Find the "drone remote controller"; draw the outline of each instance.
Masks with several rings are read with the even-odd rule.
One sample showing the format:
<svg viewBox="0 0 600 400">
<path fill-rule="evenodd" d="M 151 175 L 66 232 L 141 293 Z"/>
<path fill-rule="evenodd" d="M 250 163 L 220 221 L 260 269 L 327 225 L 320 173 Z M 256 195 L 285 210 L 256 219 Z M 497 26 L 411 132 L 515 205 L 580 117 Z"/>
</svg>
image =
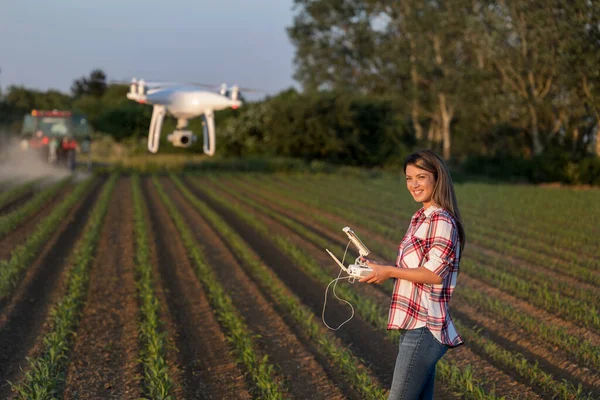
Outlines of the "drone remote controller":
<svg viewBox="0 0 600 400">
<path fill-rule="evenodd" d="M 362 277 L 370 275 L 372 273 L 372 269 L 366 266 L 354 264 L 348 266 L 348 274 L 351 276 L 358 278 L 362 278 Z"/>
<path fill-rule="evenodd" d="M 344 227 L 343 230 L 347 235 L 349 239 L 359 251 L 359 257 L 356 258 L 355 263 L 345 267 L 341 261 L 327 249 L 326 250 L 328 253 L 345 272 L 352 277 L 357 278 L 361 278 L 370 275 L 372 271 L 372 269 L 366 265 L 366 263 L 362 261 L 362 257 L 366 257 L 370 253 L 369 249 L 365 246 L 355 233 L 348 227 Z"/>
<path fill-rule="evenodd" d="M 350 240 L 358 250 L 359 254 L 354 263 L 347 267 L 330 251 L 326 249 L 327 253 L 331 256 L 341 269 L 347 273 L 349 277 L 340 277 L 341 271 L 337 278 L 331 281 L 327 287 L 325 293 L 325 299 L 322 314 L 322 320 L 327 327 L 332 330 L 337 330 L 352 319 L 354 315 L 354 307 L 349 302 L 338 297 L 335 291 L 336 285 L 333 285 L 333 293 L 337 299 L 349 305 L 352 311 L 350 318 L 349 318 L 338 326 L 334 328 L 327 324 L 325 320 L 325 310 L 327 302 L 327 295 L 329 288 L 335 281 L 337 285 L 337 281 L 341 279 L 347 279 L 351 283 L 372 273 L 372 269 L 368 267 L 362 259 L 370 253 L 369 249 L 365 246 L 355 233 L 348 227 L 344 227 L 343 230 L 347 235 Z"/>
</svg>

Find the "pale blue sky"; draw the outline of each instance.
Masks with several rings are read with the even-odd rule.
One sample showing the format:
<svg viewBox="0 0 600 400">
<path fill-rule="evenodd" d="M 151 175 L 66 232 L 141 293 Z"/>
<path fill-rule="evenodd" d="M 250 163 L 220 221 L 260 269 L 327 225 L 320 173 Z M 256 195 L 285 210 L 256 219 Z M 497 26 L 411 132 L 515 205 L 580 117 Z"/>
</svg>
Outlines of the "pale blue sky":
<svg viewBox="0 0 600 400">
<path fill-rule="evenodd" d="M 216 83 L 224 82 L 263 89 L 270 95 L 297 84 L 292 79 L 294 49 L 284 29 L 292 24 L 292 0 L 173 0 L 167 1 L 141 0 L 26 0 L 10 1 L 0 1 L 0 86 L 19 84 L 42 90 L 52 88 L 68 92 L 74 79 L 87 74 L 94 68 L 102 68 L 110 79 L 129 79 L 135 75 L 139 78 Z"/>
</svg>

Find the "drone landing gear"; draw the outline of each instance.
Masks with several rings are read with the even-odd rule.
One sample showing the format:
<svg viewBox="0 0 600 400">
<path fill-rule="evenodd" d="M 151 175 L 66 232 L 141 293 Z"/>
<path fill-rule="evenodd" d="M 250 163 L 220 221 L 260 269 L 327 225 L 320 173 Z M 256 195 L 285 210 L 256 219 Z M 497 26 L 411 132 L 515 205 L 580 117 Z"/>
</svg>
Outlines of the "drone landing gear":
<svg viewBox="0 0 600 400">
<path fill-rule="evenodd" d="M 215 149 L 215 135 L 214 116 L 214 111 L 209 109 L 205 111 L 204 115 L 202 116 L 203 120 L 203 127 L 204 145 L 203 149 L 204 153 L 210 156 L 214 155 Z"/>
<path fill-rule="evenodd" d="M 165 114 L 166 114 L 166 107 L 162 105 L 154 105 L 153 110 L 149 133 L 148 142 L 148 150 L 153 153 L 157 153 L 159 146 L 161 129 Z"/>
</svg>

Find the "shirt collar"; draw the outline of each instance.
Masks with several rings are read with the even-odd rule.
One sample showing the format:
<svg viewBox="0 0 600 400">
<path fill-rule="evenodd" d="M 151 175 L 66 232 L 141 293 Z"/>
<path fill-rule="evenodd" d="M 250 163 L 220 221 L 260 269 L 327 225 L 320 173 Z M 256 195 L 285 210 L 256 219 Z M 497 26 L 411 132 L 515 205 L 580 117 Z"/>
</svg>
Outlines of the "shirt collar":
<svg viewBox="0 0 600 400">
<path fill-rule="evenodd" d="M 426 216 L 424 217 L 428 217 L 436 210 L 440 208 L 436 205 L 432 204 L 432 205 L 423 211 L 423 214 Z"/>
</svg>

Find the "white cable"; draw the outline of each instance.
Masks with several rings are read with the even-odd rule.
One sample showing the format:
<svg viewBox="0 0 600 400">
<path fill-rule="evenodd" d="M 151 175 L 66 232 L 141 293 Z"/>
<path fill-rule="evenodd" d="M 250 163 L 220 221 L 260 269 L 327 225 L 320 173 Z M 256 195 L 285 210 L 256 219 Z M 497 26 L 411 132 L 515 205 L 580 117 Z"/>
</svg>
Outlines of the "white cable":
<svg viewBox="0 0 600 400">
<path fill-rule="evenodd" d="M 332 330 L 336 331 L 341 328 L 341 327 L 352 319 L 354 315 L 354 309 L 351 303 L 345 300 L 340 298 L 336 293 L 335 289 L 337 285 L 337 281 L 341 279 L 348 279 L 351 283 L 354 281 L 354 277 L 349 276 L 347 277 L 341 277 L 342 270 L 341 267 L 339 272 L 338 277 L 331 281 L 328 285 L 325 292 L 325 297 L 324 304 L 322 312 L 322 320 L 326 327 Z M 340 324 L 337 328 L 333 328 L 326 323 L 325 318 L 325 312 L 327 300 L 327 296 L 329 288 L 334 281 L 335 283 L 333 289 L 334 296 L 339 300 L 349 305 L 351 309 L 351 316 L 347 320 Z M 345 258 L 346 254 L 351 241 L 349 241 L 343 256 L 342 263 L 343 265 Z"/>
</svg>

